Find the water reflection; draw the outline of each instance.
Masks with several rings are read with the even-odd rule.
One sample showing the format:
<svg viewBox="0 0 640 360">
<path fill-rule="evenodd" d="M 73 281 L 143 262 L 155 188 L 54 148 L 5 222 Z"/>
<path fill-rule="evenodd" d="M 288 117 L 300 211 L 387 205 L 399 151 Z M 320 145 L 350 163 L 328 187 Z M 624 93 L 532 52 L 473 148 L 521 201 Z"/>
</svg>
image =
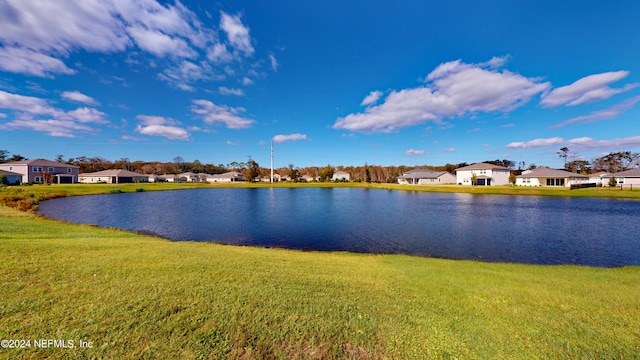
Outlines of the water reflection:
<svg viewBox="0 0 640 360">
<path fill-rule="evenodd" d="M 63 198 L 42 202 L 39 208 L 42 214 L 67 221 L 150 232 L 175 240 L 213 241 L 230 244 L 336 251 L 380 253 L 398 253 L 449 258 L 545 264 L 568 263 L 601 266 L 640 265 L 640 224 L 637 220 L 640 210 L 640 202 L 601 199 L 557 198 L 409 192 L 346 188 L 316 188 L 300 189 L 266 188 L 262 189 L 204 189 Z"/>
</svg>

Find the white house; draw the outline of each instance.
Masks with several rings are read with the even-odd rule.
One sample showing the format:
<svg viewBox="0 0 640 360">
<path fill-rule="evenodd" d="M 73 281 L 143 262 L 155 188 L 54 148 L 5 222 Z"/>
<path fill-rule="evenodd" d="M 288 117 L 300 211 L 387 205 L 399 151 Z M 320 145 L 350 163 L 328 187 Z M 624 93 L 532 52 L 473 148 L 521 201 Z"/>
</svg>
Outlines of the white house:
<svg viewBox="0 0 640 360">
<path fill-rule="evenodd" d="M 486 163 L 478 163 L 456 169 L 456 180 L 458 184 L 467 185 L 473 185 L 471 179 L 475 173 L 477 180 L 476 185 L 487 186 L 507 185 L 509 183 L 510 169 L 505 167 Z"/>
<path fill-rule="evenodd" d="M 569 187 L 572 185 L 584 184 L 589 183 L 589 177 L 585 175 L 570 172 L 562 170 L 558 170 L 546 168 L 538 168 L 524 171 L 521 175 L 516 176 L 516 185 L 521 186 L 560 186 Z"/>
<path fill-rule="evenodd" d="M 334 181 L 349 181 L 350 179 L 350 175 L 348 172 L 340 171 L 335 171 L 332 177 L 333 182 Z"/>
<path fill-rule="evenodd" d="M 609 175 L 609 173 L 601 171 L 602 172 L 598 172 L 591 174 L 588 175 L 589 179 L 588 182 L 590 183 L 594 183 L 601 186 L 605 186 L 608 185 L 608 179 L 603 178 L 605 175 Z"/>
<path fill-rule="evenodd" d="M 607 187 L 609 183 L 611 177 L 616 179 L 617 186 L 629 187 L 634 188 L 640 188 L 640 168 L 636 168 L 612 174 L 605 175 L 601 178 L 603 178 L 603 184 Z"/>
<path fill-rule="evenodd" d="M 42 159 L 27 160 L 10 162 L 0 164 L 0 170 L 8 171 L 22 175 L 22 182 L 35 183 L 44 183 L 48 182 L 55 183 L 78 183 L 79 166 Z"/>
<path fill-rule="evenodd" d="M 426 185 L 449 184 L 456 184 L 456 177 L 448 172 L 445 171 L 441 172 L 434 171 L 426 169 L 419 169 L 414 169 L 405 173 L 401 176 L 398 177 L 398 184 L 417 184 Z"/>
<path fill-rule="evenodd" d="M 231 171 L 233 172 L 229 172 L 221 174 L 209 175 L 206 177 L 206 181 L 211 183 L 216 182 L 232 182 L 245 181 L 245 177 L 244 174 L 237 172 Z"/>
<path fill-rule="evenodd" d="M 107 183 L 111 184 L 120 183 L 132 183 L 149 182 L 149 175 L 143 174 L 121 169 L 112 169 L 97 172 L 87 173 L 81 173 L 78 177 L 80 183 Z"/>
</svg>

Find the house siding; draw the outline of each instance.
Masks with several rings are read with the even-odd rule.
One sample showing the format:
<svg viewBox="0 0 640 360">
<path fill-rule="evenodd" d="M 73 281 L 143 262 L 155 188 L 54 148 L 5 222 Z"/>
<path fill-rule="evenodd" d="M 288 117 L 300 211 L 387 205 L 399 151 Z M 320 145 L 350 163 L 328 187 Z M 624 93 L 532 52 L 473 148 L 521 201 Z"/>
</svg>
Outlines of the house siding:
<svg viewBox="0 0 640 360">
<path fill-rule="evenodd" d="M 21 162 L 12 162 L 0 164 L 0 169 L 17 173 L 22 175 L 22 181 L 32 183 L 40 183 L 44 182 L 45 176 L 50 175 L 54 177 L 52 181 L 53 183 L 62 182 L 77 183 L 78 179 L 79 167 L 62 163 L 58 163 L 42 159 L 37 159 Z"/>
</svg>

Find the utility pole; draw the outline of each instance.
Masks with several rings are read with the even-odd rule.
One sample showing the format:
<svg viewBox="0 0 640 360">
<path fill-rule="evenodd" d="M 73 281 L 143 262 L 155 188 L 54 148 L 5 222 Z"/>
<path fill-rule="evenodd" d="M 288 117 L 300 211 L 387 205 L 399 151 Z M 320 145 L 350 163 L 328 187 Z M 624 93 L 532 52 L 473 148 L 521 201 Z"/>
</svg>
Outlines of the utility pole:
<svg viewBox="0 0 640 360">
<path fill-rule="evenodd" d="M 274 154 L 273 139 L 271 142 L 271 165 L 270 180 L 272 184 L 274 181 Z"/>
</svg>

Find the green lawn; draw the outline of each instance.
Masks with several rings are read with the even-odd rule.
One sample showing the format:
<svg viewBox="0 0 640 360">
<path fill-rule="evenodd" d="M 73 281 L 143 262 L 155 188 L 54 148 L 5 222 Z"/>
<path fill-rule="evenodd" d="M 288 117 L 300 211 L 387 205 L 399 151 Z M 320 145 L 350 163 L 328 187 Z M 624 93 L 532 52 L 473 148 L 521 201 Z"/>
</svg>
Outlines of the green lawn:
<svg viewBox="0 0 640 360">
<path fill-rule="evenodd" d="M 572 266 L 539 266 L 458 261 L 405 256 L 307 252 L 219 245 L 210 243 L 172 242 L 122 231 L 58 222 L 0 205 L 0 339 L 42 339 L 73 340 L 77 348 L 21 349 L 0 349 L 0 358 L 111 358 L 115 359 L 164 358 L 297 358 L 301 359 L 364 358 L 473 358 L 566 358 L 621 359 L 636 358 L 640 352 L 640 267 L 606 269 Z M 58 194 L 105 192 L 111 187 L 72 185 L 68 187 L 29 187 L 23 199 L 36 199 Z M 118 186 L 122 191 L 133 191 L 141 186 Z M 93 343 L 91 348 L 79 348 L 80 340 Z M 153 183 L 143 188 L 152 190 Z"/>
</svg>

